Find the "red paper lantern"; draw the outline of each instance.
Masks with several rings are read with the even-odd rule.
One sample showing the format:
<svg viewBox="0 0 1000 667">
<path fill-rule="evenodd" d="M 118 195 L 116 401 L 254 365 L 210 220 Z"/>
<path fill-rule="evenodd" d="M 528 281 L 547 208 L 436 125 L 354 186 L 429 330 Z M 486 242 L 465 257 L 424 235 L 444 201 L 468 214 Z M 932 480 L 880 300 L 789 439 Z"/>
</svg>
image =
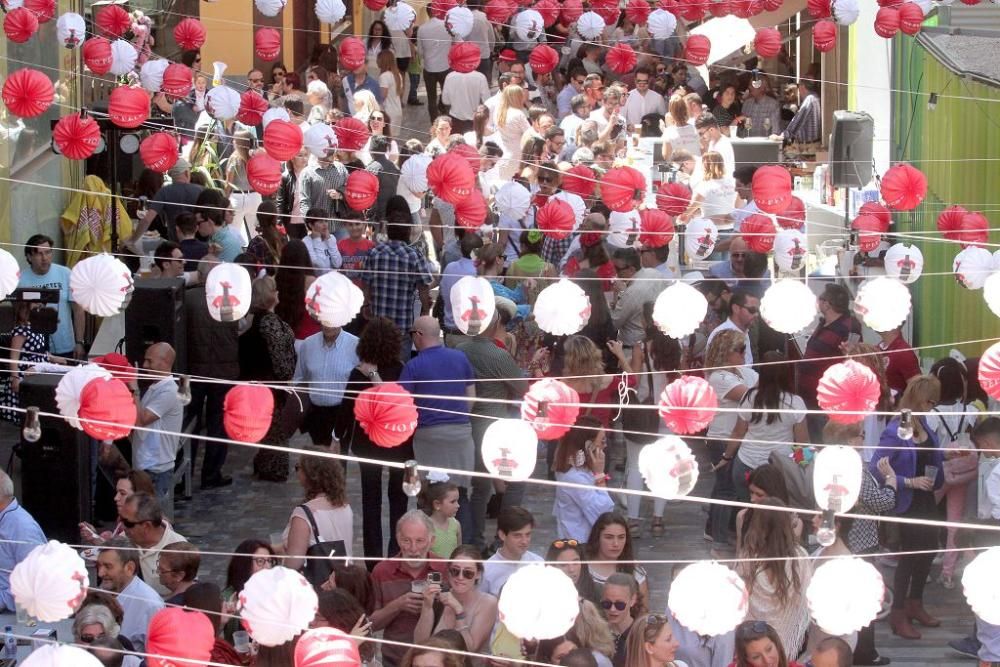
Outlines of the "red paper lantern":
<svg viewBox="0 0 1000 667">
<path fill-rule="evenodd" d="M 136 422 L 137 410 L 132 394 L 126 385 L 120 380 L 113 378 L 97 378 L 87 383 L 80 394 L 78 415 L 83 431 L 97 440 L 114 440 L 125 437 L 130 433 Z"/>
<path fill-rule="evenodd" d="M 812 17 L 816 19 L 823 19 L 832 17 L 831 4 L 831 0 L 807 0 L 807 10 Z"/>
<path fill-rule="evenodd" d="M 995 343 L 984 352 L 980 359 L 978 367 L 978 378 L 980 385 L 989 396 L 1000 401 L 1000 343 Z"/>
<path fill-rule="evenodd" d="M 55 17 L 57 9 L 55 0 L 25 0 L 24 6 L 35 14 L 39 23 L 46 23 Z"/>
<path fill-rule="evenodd" d="M 776 11 L 781 8 L 783 4 L 783 0 L 762 0 L 761 3 L 765 11 Z"/>
<path fill-rule="evenodd" d="M 172 63 L 164 70 L 163 79 L 161 86 L 161 91 L 169 97 L 176 98 L 181 98 L 186 97 L 193 87 L 191 69 L 186 65 L 179 63 Z"/>
<path fill-rule="evenodd" d="M 752 180 L 752 192 L 755 203 L 761 211 L 777 215 L 783 213 L 788 207 L 791 201 L 792 183 L 790 172 L 784 167 L 777 165 L 767 165 L 759 168 L 755 171 Z"/>
<path fill-rule="evenodd" d="M 730 4 L 731 8 L 732 14 L 738 18 L 747 19 L 753 16 L 755 11 L 753 0 L 731 0 Z"/>
<path fill-rule="evenodd" d="M 4 18 L 4 30 L 7 37 L 11 42 L 20 43 L 26 42 L 37 32 L 39 25 L 38 17 L 31 10 L 24 7 L 19 7 L 8 12 Z"/>
<path fill-rule="evenodd" d="M 97 364 L 102 368 L 112 374 L 112 376 L 128 384 L 137 379 L 137 370 L 124 355 L 112 352 L 92 359 L 92 362 Z"/>
<path fill-rule="evenodd" d="M 538 44 L 532 50 L 529 56 L 529 63 L 534 74 L 546 74 L 552 72 L 558 65 L 560 58 L 559 53 L 554 49 L 546 44 Z"/>
<path fill-rule="evenodd" d="M 778 29 L 764 27 L 757 30 L 754 41 L 754 47 L 759 55 L 766 58 L 774 57 L 778 55 L 782 46 L 782 35 Z"/>
<path fill-rule="evenodd" d="M 678 0 L 677 5 L 677 13 L 683 18 L 688 21 L 697 21 L 704 17 L 706 9 L 706 5 L 704 0 Z"/>
<path fill-rule="evenodd" d="M 113 60 L 112 56 L 111 43 L 107 39 L 98 36 L 87 39 L 83 44 L 81 50 L 84 63 L 94 74 L 103 75 L 109 71 Z"/>
<path fill-rule="evenodd" d="M 601 180 L 601 199 L 612 211 L 621 212 L 628 212 L 634 210 L 638 202 L 642 201 L 645 195 L 646 179 L 642 173 L 631 167 L 619 167 L 608 170 Z"/>
<path fill-rule="evenodd" d="M 301 635 L 295 646 L 294 659 L 294 667 L 358 667 L 362 661 L 354 638 L 336 628 L 326 627 L 319 627 L 307 631 Z"/>
<path fill-rule="evenodd" d="M 542 16 L 545 27 L 549 27 L 555 24 L 559 18 L 561 10 L 560 4 L 555 0 L 538 0 L 532 8 Z"/>
<path fill-rule="evenodd" d="M 961 0 L 962 3 L 966 5 L 973 6 L 980 4 L 981 0 Z"/>
<path fill-rule="evenodd" d="M 448 57 L 450 67 L 455 71 L 462 73 L 468 73 L 477 69 L 480 63 L 480 51 L 477 43 L 473 42 L 465 41 L 454 43 L 449 50 Z"/>
<path fill-rule="evenodd" d="M 304 139 L 302 131 L 298 125 L 281 119 L 277 119 L 270 122 L 264 130 L 263 144 L 266 152 L 273 158 L 280 161 L 286 161 L 291 159 L 301 150 Z"/>
<path fill-rule="evenodd" d="M 462 143 L 454 146 L 449 152 L 458 155 L 467 161 L 474 172 L 479 172 L 482 158 L 477 150 L 471 145 Z"/>
<path fill-rule="evenodd" d="M 281 34 L 277 29 L 264 27 L 256 30 L 254 37 L 254 47 L 256 55 L 263 60 L 271 61 L 277 59 L 282 46 L 282 41 Z"/>
<path fill-rule="evenodd" d="M 773 248 L 776 233 L 774 224 L 770 218 L 761 214 L 751 214 L 741 223 L 740 232 L 749 249 L 754 252 L 765 254 L 770 252 Z"/>
<path fill-rule="evenodd" d="M 986 217 L 980 212 L 969 212 L 962 217 L 959 230 L 955 235 L 956 239 L 960 241 L 964 246 L 985 244 L 988 240 L 989 230 L 989 223 Z"/>
<path fill-rule="evenodd" d="M 379 188 L 378 176 L 362 168 L 351 171 L 347 179 L 345 189 L 345 199 L 348 206 L 354 211 L 363 211 L 372 207 L 378 198 Z"/>
<path fill-rule="evenodd" d="M 428 5 L 428 10 L 432 16 L 444 20 L 449 10 L 457 6 L 457 0 L 431 0 Z M 523 0 L 523 2 L 527 2 L 530 0 Z"/>
<path fill-rule="evenodd" d="M 456 205 L 470 195 L 476 184 L 476 177 L 467 160 L 461 156 L 453 153 L 445 153 L 434 158 L 427 170 L 427 183 L 437 196 L 452 204 Z"/>
<path fill-rule="evenodd" d="M 566 192 L 571 193 L 586 199 L 592 196 L 596 188 L 597 181 L 595 172 L 589 167 L 583 164 L 579 164 L 572 167 L 563 174 L 562 189 Z"/>
<path fill-rule="evenodd" d="M 869 215 L 861 214 L 856 217 L 852 223 L 852 229 L 858 231 L 858 244 L 860 249 L 864 252 L 870 252 L 878 248 L 882 238 L 881 233 L 881 225 L 878 219 Z"/>
<path fill-rule="evenodd" d="M 356 71 L 365 65 L 366 53 L 366 48 L 363 42 L 359 39 L 355 37 L 347 37 L 341 43 L 339 49 L 339 56 L 341 65 L 351 71 Z"/>
<path fill-rule="evenodd" d="M 237 120 L 242 123 L 249 126 L 256 126 L 261 124 L 263 115 L 270 107 L 266 99 L 258 92 L 252 89 L 248 89 L 241 94 L 240 106 L 237 115 Z"/>
<path fill-rule="evenodd" d="M 246 169 L 248 181 L 253 190 L 265 196 L 274 194 L 280 186 L 282 175 L 282 164 L 273 158 L 265 152 L 258 152 L 248 160 Z"/>
<path fill-rule="evenodd" d="M 119 86 L 112 91 L 109 97 L 108 114 L 113 123 L 124 128 L 134 128 L 139 126 L 148 119 L 150 106 L 148 94 L 143 89 L 124 86 Z"/>
<path fill-rule="evenodd" d="M 156 172 L 165 173 L 176 163 L 179 157 L 179 149 L 177 139 L 172 135 L 165 132 L 158 132 L 150 135 L 141 142 L 139 151 L 141 159 L 146 166 Z"/>
<path fill-rule="evenodd" d="M 819 20 L 813 27 L 813 39 L 816 49 L 821 52 L 828 52 L 834 49 L 836 45 L 838 30 L 837 24 L 832 21 L 826 20 Z"/>
<path fill-rule="evenodd" d="M 557 379 L 543 379 L 531 385 L 521 404 L 521 418 L 530 423 L 535 430 L 540 440 L 555 440 L 563 436 L 576 423 L 579 413 L 580 398 L 576 390 Z"/>
<path fill-rule="evenodd" d="M 567 238 L 572 232 L 576 221 L 575 214 L 571 205 L 564 200 L 550 197 L 544 205 L 536 211 L 535 224 L 537 228 L 545 233 L 548 237 L 558 240 Z"/>
<path fill-rule="evenodd" d="M 781 215 L 776 216 L 779 226 L 784 229 L 796 229 L 801 230 L 805 227 L 806 211 L 804 202 L 798 197 L 792 195 L 788 207 Z"/>
<path fill-rule="evenodd" d="M 409 392 L 397 383 L 390 382 L 377 385 L 364 390 L 356 398 L 354 409 L 355 418 L 373 443 L 381 447 L 389 448 L 399 446 L 412 436 L 417 424 L 418 414 L 412 397 Z"/>
<path fill-rule="evenodd" d="M 874 31 L 880 36 L 887 39 L 894 37 L 899 30 L 900 22 L 899 14 L 897 10 L 891 7 L 881 7 L 877 12 L 874 23 Z"/>
<path fill-rule="evenodd" d="M 616 73 L 624 75 L 630 72 L 635 68 L 637 61 L 637 57 L 633 48 L 628 44 L 624 42 L 618 42 L 609 50 L 606 56 L 606 63 L 609 68 Z"/>
<path fill-rule="evenodd" d="M 863 214 L 875 217 L 880 222 L 880 230 L 883 234 L 888 231 L 891 224 L 891 213 L 886 207 L 879 203 L 870 201 L 864 203 L 859 210 L 859 215 Z"/>
<path fill-rule="evenodd" d="M 270 427 L 274 408 L 274 402 L 271 390 L 263 385 L 255 384 L 240 384 L 231 388 L 226 394 L 224 401 L 224 427 L 230 438 L 243 442 L 257 443 L 265 436 Z"/>
<path fill-rule="evenodd" d="M 645 25 L 651 12 L 651 10 L 647 0 L 629 0 L 625 8 L 626 17 L 635 25 Z"/>
<path fill-rule="evenodd" d="M 927 179 L 921 171 L 908 164 L 903 163 L 891 167 L 882 178 L 881 185 L 881 192 L 882 198 L 891 210 L 911 210 L 917 207 L 924 199 L 927 189 Z"/>
<path fill-rule="evenodd" d="M 673 217 L 680 215 L 689 207 L 692 196 L 692 192 L 688 186 L 682 183 L 663 181 L 657 189 L 656 200 L 657 208 L 662 211 Z"/>
<path fill-rule="evenodd" d="M 638 240 L 645 248 L 655 248 L 668 245 L 673 238 L 675 231 L 673 221 L 669 215 L 658 209 L 643 209 L 640 213 L 640 232 Z"/>
<path fill-rule="evenodd" d="M 132 19 L 128 12 L 118 4 L 110 4 L 96 14 L 96 23 L 103 36 L 112 38 L 116 38 L 121 36 L 131 28 Z"/>
<path fill-rule="evenodd" d="M 718 404 L 716 393 L 709 383 L 702 377 L 683 375 L 681 377 L 667 385 L 661 395 L 659 405 L 659 413 L 668 427 L 676 434 L 691 434 L 705 429 L 715 416 Z"/>
<path fill-rule="evenodd" d="M 711 44 L 709 38 L 703 35 L 697 34 L 688 36 L 685 47 L 685 60 L 696 66 L 704 65 L 707 61 L 711 50 Z"/>
<path fill-rule="evenodd" d="M 487 212 L 487 203 L 482 193 L 478 190 L 474 190 L 470 196 L 465 198 L 455 206 L 455 220 L 458 225 L 467 229 L 477 229 L 482 226 L 486 218 Z"/>
<path fill-rule="evenodd" d="M 516 4 L 511 0 L 489 0 L 484 9 L 486 15 L 488 20 L 491 24 L 506 24 L 516 10 Z"/>
<path fill-rule="evenodd" d="M 354 151 L 361 150 L 368 141 L 370 134 L 369 128 L 361 121 L 353 117 L 348 116 L 340 119 L 333 127 L 336 135 L 340 149 L 348 151 Z"/>
<path fill-rule="evenodd" d="M 61 118 L 53 129 L 53 138 L 60 152 L 69 159 L 81 160 L 90 157 L 95 152 L 101 141 L 101 134 L 99 125 L 93 118 L 75 113 Z"/>
<path fill-rule="evenodd" d="M 884 7 L 897 8 L 902 5 L 904 0 L 877 0 L 878 7 Z"/>
<path fill-rule="evenodd" d="M 714 17 L 720 18 L 728 15 L 732 13 L 732 5 L 730 0 L 711 0 L 708 5 L 709 13 Z"/>
<path fill-rule="evenodd" d="M 24 68 L 15 71 L 9 75 L 2 88 L 2 100 L 12 114 L 25 118 L 35 117 L 44 113 L 54 101 L 55 93 L 53 85 L 49 78 L 40 71 L 28 68 Z"/>
<path fill-rule="evenodd" d="M 181 20 L 175 27 L 173 32 L 175 40 L 182 50 L 198 50 L 203 46 L 206 40 L 206 30 L 203 24 L 197 19 L 188 17 Z"/>
<path fill-rule="evenodd" d="M 904 2 L 898 8 L 901 31 L 908 35 L 916 35 L 921 29 L 925 16 L 921 7 L 913 2 Z"/>
<path fill-rule="evenodd" d="M 213 624 L 203 612 L 175 607 L 169 607 L 159 611 L 149 620 L 145 650 L 150 655 L 147 659 L 150 667 L 194 667 L 210 661 L 215 641 L 215 634 Z M 170 656 L 170 659 L 155 658 L 156 655 Z"/>
<path fill-rule="evenodd" d="M 845 424 L 860 422 L 866 417 L 862 414 L 844 414 L 844 412 L 870 412 L 876 409 L 881 396 L 881 390 L 879 380 L 871 370 L 862 364 L 852 359 L 831 365 L 823 374 L 817 386 L 817 401 L 820 407 L 825 410 L 830 421 Z"/>
<path fill-rule="evenodd" d="M 387 4 L 387 0 L 364 0 L 364 5 L 370 10 L 374 12 L 378 12 L 383 10 Z"/>
<path fill-rule="evenodd" d="M 960 236 L 962 221 L 965 215 L 969 213 L 964 207 L 957 205 L 953 205 L 944 209 L 939 215 L 937 219 L 937 229 L 943 233 L 944 238 L 952 240 L 959 240 Z"/>
<path fill-rule="evenodd" d="M 563 24 L 567 26 L 577 21 L 582 15 L 584 11 L 582 0 L 564 0 L 560 19 Z"/>
<path fill-rule="evenodd" d="M 612 25 L 617 24 L 620 14 L 619 4 L 618 0 L 591 0 L 591 10 L 598 14 L 605 21 L 606 25 Z"/>
</svg>

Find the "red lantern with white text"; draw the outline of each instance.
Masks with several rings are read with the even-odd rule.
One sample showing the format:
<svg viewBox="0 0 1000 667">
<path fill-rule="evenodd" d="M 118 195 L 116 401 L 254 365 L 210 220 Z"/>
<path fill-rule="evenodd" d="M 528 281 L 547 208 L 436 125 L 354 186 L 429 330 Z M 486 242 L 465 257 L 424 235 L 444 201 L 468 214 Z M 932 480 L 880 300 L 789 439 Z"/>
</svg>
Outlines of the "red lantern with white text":
<svg viewBox="0 0 1000 667">
<path fill-rule="evenodd" d="M 792 181 L 790 173 L 786 168 L 776 165 L 761 166 L 755 171 L 752 180 L 752 191 L 754 202 L 761 211 L 777 215 L 783 213 L 789 206 L 792 195 Z"/>
<path fill-rule="evenodd" d="M 317 627 L 304 632 L 295 644 L 294 667 L 357 667 L 362 664 L 355 638 L 338 629 L 330 627 Z"/>
<path fill-rule="evenodd" d="M 852 229 L 858 232 L 858 245 L 861 251 L 866 252 L 871 252 L 877 249 L 882 240 L 880 223 L 874 216 L 862 214 L 856 217 L 852 223 Z"/>
<path fill-rule="evenodd" d="M 56 4 L 55 0 L 25 0 L 24 7 L 35 14 L 40 24 L 46 23 L 54 18 L 57 10 Z"/>
<path fill-rule="evenodd" d="M 925 15 L 923 10 L 916 2 L 904 2 L 898 9 L 900 24 L 900 30 L 908 35 L 915 35 L 921 30 Z"/>
<path fill-rule="evenodd" d="M 368 141 L 370 137 L 370 131 L 366 124 L 354 117 L 348 116 L 338 120 L 334 126 L 334 131 L 337 137 L 339 149 L 347 151 L 357 151 L 362 149 Z"/>
<path fill-rule="evenodd" d="M 124 86 L 120 86 L 112 90 L 109 99 L 108 114 L 113 123 L 118 126 L 131 129 L 139 126 L 149 118 L 149 95 L 143 89 Z"/>
<path fill-rule="evenodd" d="M 244 442 L 257 443 L 265 436 L 271 424 L 274 406 L 273 394 L 269 388 L 259 384 L 238 384 L 227 392 L 224 401 L 224 427 L 230 438 Z"/>
<path fill-rule="evenodd" d="M 148 168 L 159 173 L 166 173 L 177 161 L 179 157 L 179 149 L 176 137 L 166 132 L 157 132 L 142 140 L 139 149 L 141 159 Z"/>
<path fill-rule="evenodd" d="M 124 383 L 117 379 L 96 378 L 87 383 L 80 394 L 78 415 L 83 431 L 97 440 L 114 440 L 126 437 L 132 430 L 136 423 L 137 410 L 135 402 L 131 393 Z"/>
<path fill-rule="evenodd" d="M 674 432 L 680 434 L 689 434 L 698 432 L 707 427 L 716 414 L 718 401 L 715 391 L 704 378 L 694 376 L 684 375 L 666 386 L 660 397 L 659 412 L 667 426 Z"/>
<path fill-rule="evenodd" d="M 254 37 L 254 47 L 256 55 L 262 59 L 270 61 L 277 59 L 280 52 L 282 43 L 281 34 L 277 29 L 271 28 L 264 27 L 256 29 Z"/>
<path fill-rule="evenodd" d="M 398 384 L 389 382 L 377 385 L 364 390 L 355 399 L 354 416 L 371 441 L 378 446 L 388 448 L 399 446 L 412 436 L 417 424 L 418 414 L 412 397 L 408 391 Z"/>
<path fill-rule="evenodd" d="M 85 64 L 94 74 L 103 75 L 109 71 L 112 63 L 112 55 L 111 44 L 107 39 L 97 36 L 86 40 L 81 48 L 81 54 Z"/>
<path fill-rule="evenodd" d="M 22 68 L 11 73 L 3 84 L 2 91 L 2 99 L 8 110 L 16 116 L 24 118 L 36 117 L 44 113 L 51 105 L 55 97 L 55 88 L 47 76 L 38 70 L 27 68 Z"/>
<path fill-rule="evenodd" d="M 359 39 L 355 37 L 347 37 L 341 43 L 339 49 L 339 56 L 341 65 L 351 71 L 357 70 L 364 66 L 366 57 L 366 49 L 364 43 Z"/>
<path fill-rule="evenodd" d="M 299 126 L 290 122 L 282 120 L 274 120 L 269 123 L 264 131 L 264 149 L 273 158 L 280 161 L 287 161 L 291 159 L 301 150 L 303 143 L 303 133 Z"/>
<path fill-rule="evenodd" d="M 63 117 L 57 122 L 53 130 L 53 139 L 60 152 L 69 159 L 80 160 L 90 157 L 96 150 L 101 140 L 101 134 L 99 125 L 93 118 L 74 113 Z"/>
<path fill-rule="evenodd" d="M 378 198 L 379 188 L 378 176 L 368 171 L 359 169 L 351 172 L 347 179 L 345 189 L 345 201 L 352 210 L 363 211 L 372 207 Z"/>
<path fill-rule="evenodd" d="M 697 66 L 706 64 L 711 50 L 711 43 L 708 37 L 698 34 L 688 36 L 685 47 L 684 58 L 690 63 Z"/>
<path fill-rule="evenodd" d="M 770 217 L 760 214 L 752 214 L 745 219 L 740 227 L 740 232 L 749 249 L 754 252 L 766 254 L 772 250 L 775 238 L 775 228 L 774 223 Z"/>
<path fill-rule="evenodd" d="M 835 48 L 839 29 L 835 22 L 824 19 L 817 21 L 813 28 L 813 41 L 817 50 L 824 53 L 831 51 Z"/>
<path fill-rule="evenodd" d="M 899 30 L 900 20 L 899 13 L 896 9 L 889 7 L 881 7 L 878 11 L 875 18 L 874 27 L 875 32 L 880 36 L 888 39 L 894 37 Z"/>
<path fill-rule="evenodd" d="M 252 189 L 262 195 L 266 196 L 274 194 L 280 186 L 282 174 L 282 164 L 273 158 L 265 152 L 259 152 L 251 157 L 246 166 L 247 179 Z"/>
<path fill-rule="evenodd" d="M 780 31 L 774 28 L 770 28 L 764 27 L 757 30 L 754 41 L 754 48 L 761 57 L 769 58 L 777 56 L 781 49 L 782 43 L 782 37 Z"/>
<path fill-rule="evenodd" d="M 426 175 L 428 184 L 437 196 L 452 204 L 456 205 L 470 195 L 476 184 L 475 175 L 466 158 L 454 153 L 445 153 L 434 158 L 427 170 Z"/>
<path fill-rule="evenodd" d="M 614 212 L 629 212 L 635 209 L 637 204 L 644 199 L 646 184 L 645 176 L 637 170 L 631 167 L 618 167 L 608 170 L 600 182 L 602 201 Z"/>
<path fill-rule="evenodd" d="M 560 57 L 557 51 L 546 44 L 538 44 L 533 48 L 529 58 L 529 63 L 534 73 L 539 74 L 546 74 L 553 71 L 558 65 Z"/>
<path fill-rule="evenodd" d="M 470 229 L 475 230 L 482 226 L 485 221 L 488 207 L 485 198 L 479 190 L 474 190 L 471 195 L 455 205 L 455 220 L 456 224 L 466 229 Z"/>
<path fill-rule="evenodd" d="M 579 395 L 575 390 L 559 380 L 547 378 L 534 383 L 530 387 L 521 404 L 521 417 L 532 425 L 541 440 L 555 440 L 561 437 L 575 424 L 579 414 Z"/>
<path fill-rule="evenodd" d="M 187 66 L 181 63 L 172 63 L 164 70 L 161 90 L 170 98 L 181 98 L 186 97 L 193 87 L 191 69 Z"/>
</svg>

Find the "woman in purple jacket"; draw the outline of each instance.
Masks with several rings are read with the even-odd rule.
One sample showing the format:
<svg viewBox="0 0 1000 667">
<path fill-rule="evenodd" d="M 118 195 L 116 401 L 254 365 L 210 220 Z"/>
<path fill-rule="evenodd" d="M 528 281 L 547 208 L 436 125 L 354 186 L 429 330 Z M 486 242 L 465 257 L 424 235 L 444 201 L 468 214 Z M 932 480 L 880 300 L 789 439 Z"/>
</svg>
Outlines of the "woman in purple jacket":
<svg viewBox="0 0 1000 667">
<path fill-rule="evenodd" d="M 910 417 L 913 432 L 907 433 L 907 428 L 900 429 L 901 417 L 890 420 L 882 434 L 879 447 L 872 458 L 872 472 L 881 483 L 884 479 L 876 463 L 885 456 L 898 478 L 898 493 L 892 514 L 909 518 L 932 519 L 937 515 L 933 491 L 943 484 L 942 457 L 936 437 L 923 416 Z M 900 556 L 894 578 L 894 599 L 889 620 L 893 633 L 906 639 L 919 639 L 921 635 L 910 622 L 914 620 L 926 627 L 937 627 L 941 622 L 927 613 L 922 604 L 923 591 L 938 544 L 938 530 L 935 526 L 901 523 L 899 527 L 899 551 L 926 551 Z M 937 378 L 926 374 L 911 378 L 899 403 L 899 409 L 925 414 L 935 407 L 940 396 L 940 384 Z"/>
</svg>

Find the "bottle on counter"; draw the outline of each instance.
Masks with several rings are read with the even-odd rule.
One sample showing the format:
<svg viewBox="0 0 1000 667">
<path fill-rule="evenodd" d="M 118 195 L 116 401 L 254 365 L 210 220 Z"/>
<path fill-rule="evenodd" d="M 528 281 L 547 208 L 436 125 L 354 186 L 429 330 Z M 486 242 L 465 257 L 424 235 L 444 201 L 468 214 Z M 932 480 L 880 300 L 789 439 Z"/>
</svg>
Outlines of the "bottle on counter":
<svg viewBox="0 0 1000 667">
<path fill-rule="evenodd" d="M 8 624 L 5 628 L 4 646 L 2 653 L 2 657 L 5 659 L 16 659 L 17 655 L 17 641 L 14 635 L 12 626 Z"/>
</svg>

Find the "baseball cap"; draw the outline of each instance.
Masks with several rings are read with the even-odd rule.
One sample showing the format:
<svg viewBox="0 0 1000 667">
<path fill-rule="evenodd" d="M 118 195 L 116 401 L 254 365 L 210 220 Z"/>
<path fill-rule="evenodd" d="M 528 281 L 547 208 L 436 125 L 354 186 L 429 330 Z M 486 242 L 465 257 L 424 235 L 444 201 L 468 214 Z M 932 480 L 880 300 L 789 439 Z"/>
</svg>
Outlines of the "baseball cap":
<svg viewBox="0 0 1000 667">
<path fill-rule="evenodd" d="M 172 177 L 178 176 L 183 174 L 191 169 L 190 163 L 181 156 L 174 165 L 168 170 L 168 174 Z"/>
</svg>

